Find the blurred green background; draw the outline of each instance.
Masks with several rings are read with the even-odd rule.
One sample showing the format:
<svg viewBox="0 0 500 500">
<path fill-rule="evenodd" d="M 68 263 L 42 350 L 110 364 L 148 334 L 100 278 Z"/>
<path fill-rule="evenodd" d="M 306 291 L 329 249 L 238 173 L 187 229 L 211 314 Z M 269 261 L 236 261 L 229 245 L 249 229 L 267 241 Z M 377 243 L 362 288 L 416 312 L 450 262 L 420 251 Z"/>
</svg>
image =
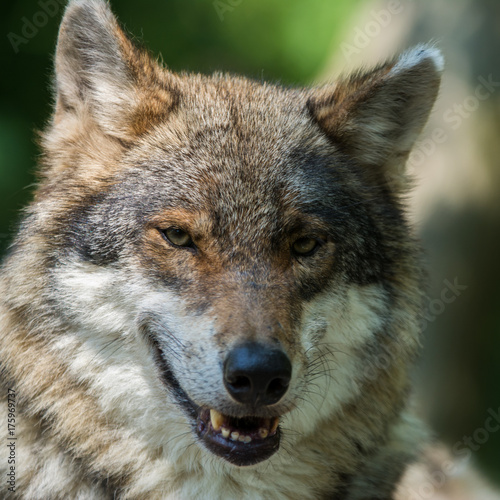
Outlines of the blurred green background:
<svg viewBox="0 0 500 500">
<path fill-rule="evenodd" d="M 428 310 L 434 311 L 426 329 L 427 345 L 418 377 L 420 411 L 433 426 L 438 436 L 452 446 L 475 434 L 473 459 L 491 480 L 500 486 L 500 431 L 488 433 L 487 439 L 477 430 L 483 428 L 490 411 L 500 412 L 500 205 L 499 201 L 500 183 L 500 88 L 491 82 L 487 100 L 473 100 L 480 76 L 492 82 L 500 82 L 500 3 L 495 0 L 380 1 L 372 0 L 218 0 L 113 0 L 112 7 L 124 26 L 174 70 L 210 72 L 219 70 L 242 73 L 256 78 L 300 85 L 331 78 L 341 70 L 362 64 L 370 65 L 416 42 L 434 40 L 443 49 L 448 62 L 439 103 L 422 142 L 426 161 L 412 172 L 418 179 L 415 195 L 410 200 L 413 216 L 429 253 L 432 280 Z M 43 129 L 51 110 L 52 57 L 64 2 L 53 0 L 14 0 L 4 4 L 0 20 L 2 73 L 0 88 L 0 255 L 6 250 L 19 219 L 19 211 L 31 199 L 38 152 L 35 131 Z M 453 280 L 468 287 L 451 303 L 439 304 L 440 293 Z M 426 148 L 424 140 L 438 127 L 446 131 L 446 140 Z"/>
</svg>

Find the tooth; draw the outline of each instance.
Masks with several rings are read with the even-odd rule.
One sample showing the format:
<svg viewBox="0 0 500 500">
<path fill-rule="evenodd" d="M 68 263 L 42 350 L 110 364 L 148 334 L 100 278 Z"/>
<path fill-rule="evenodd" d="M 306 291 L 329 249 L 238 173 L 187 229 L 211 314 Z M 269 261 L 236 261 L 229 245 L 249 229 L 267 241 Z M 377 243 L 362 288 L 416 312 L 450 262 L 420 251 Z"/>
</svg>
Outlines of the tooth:
<svg viewBox="0 0 500 500">
<path fill-rule="evenodd" d="M 247 436 L 241 435 L 240 435 L 238 439 L 241 442 L 245 442 L 245 440 Z"/>
<path fill-rule="evenodd" d="M 279 418 L 275 418 L 273 421 L 272 426 L 270 430 L 270 432 L 271 434 L 275 432 L 279 424 Z"/>
<path fill-rule="evenodd" d="M 260 437 L 264 439 L 268 436 L 269 432 L 266 428 L 259 428 L 258 432 Z"/>
<path fill-rule="evenodd" d="M 210 417 L 213 429 L 217 431 L 220 429 L 224 421 L 224 416 L 220 413 L 213 409 L 210 409 Z"/>
<path fill-rule="evenodd" d="M 234 430 L 231 434 L 231 439 L 235 441 L 237 441 L 239 437 L 239 432 L 235 431 Z"/>
<path fill-rule="evenodd" d="M 253 439 L 249 436 L 245 436 L 244 441 L 244 443 L 248 443 L 247 444 L 251 442 L 252 440 Z M 241 438 L 240 439 L 241 441 Z"/>
<path fill-rule="evenodd" d="M 230 434 L 230 430 L 224 427 L 222 427 L 221 432 L 222 436 L 227 439 L 228 438 Z"/>
</svg>

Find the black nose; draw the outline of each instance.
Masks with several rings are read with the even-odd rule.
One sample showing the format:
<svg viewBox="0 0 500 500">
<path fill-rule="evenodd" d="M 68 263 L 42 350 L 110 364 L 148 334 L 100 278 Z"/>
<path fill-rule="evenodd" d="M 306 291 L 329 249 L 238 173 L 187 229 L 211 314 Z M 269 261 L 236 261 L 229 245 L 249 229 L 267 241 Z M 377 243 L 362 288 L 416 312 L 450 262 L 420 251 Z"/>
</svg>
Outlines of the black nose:
<svg viewBox="0 0 500 500">
<path fill-rule="evenodd" d="M 263 406 L 275 404 L 281 399 L 287 390 L 292 375 L 292 367 L 287 355 L 280 350 L 262 343 L 254 342 L 248 342 L 235 347 L 228 355 L 224 364 L 224 384 L 232 398 L 241 403 L 256 406 Z"/>
</svg>

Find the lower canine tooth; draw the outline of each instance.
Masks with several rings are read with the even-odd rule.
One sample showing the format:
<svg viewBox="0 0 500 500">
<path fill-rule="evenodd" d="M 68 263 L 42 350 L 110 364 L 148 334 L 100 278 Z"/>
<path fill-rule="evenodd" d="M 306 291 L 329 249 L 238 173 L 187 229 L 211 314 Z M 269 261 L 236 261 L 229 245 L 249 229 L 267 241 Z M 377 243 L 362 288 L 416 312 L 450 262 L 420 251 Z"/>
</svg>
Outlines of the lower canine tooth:
<svg viewBox="0 0 500 500">
<path fill-rule="evenodd" d="M 231 439 L 237 441 L 239 437 L 240 434 L 237 432 L 235 431 L 231 433 Z"/>
<path fill-rule="evenodd" d="M 217 431 L 218 430 L 220 429 L 224 421 L 224 418 L 222 414 L 211 408 L 210 413 L 210 417 L 213 429 Z"/>
<path fill-rule="evenodd" d="M 268 436 L 269 432 L 267 429 L 263 428 L 259 428 L 259 430 L 258 432 L 260 437 L 264 439 Z"/>
<path fill-rule="evenodd" d="M 226 428 L 223 427 L 221 430 L 221 433 L 223 437 L 227 439 L 230 435 L 230 430 Z"/>
</svg>

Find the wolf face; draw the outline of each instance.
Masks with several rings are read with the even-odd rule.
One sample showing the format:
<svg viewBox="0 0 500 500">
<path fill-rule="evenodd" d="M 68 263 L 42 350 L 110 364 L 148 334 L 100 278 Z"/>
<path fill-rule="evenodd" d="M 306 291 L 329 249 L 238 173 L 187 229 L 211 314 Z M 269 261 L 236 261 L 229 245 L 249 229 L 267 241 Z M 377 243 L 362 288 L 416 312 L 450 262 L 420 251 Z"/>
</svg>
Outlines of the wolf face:
<svg viewBox="0 0 500 500">
<path fill-rule="evenodd" d="M 422 279 L 419 250 L 406 224 L 399 199 L 405 184 L 400 170 L 429 114 L 438 89 L 442 60 L 435 48 L 418 47 L 368 72 L 359 73 L 319 89 L 291 89 L 227 75 L 177 75 L 165 69 L 133 45 L 118 26 L 107 5 L 99 0 L 72 0 L 63 18 L 56 56 L 56 105 L 53 120 L 42 141 L 45 154 L 40 186 L 4 270 L 4 326 L 16 321 L 25 326 L 10 333 L 10 345 L 24 345 L 22 353 L 4 347 L 5 370 L 27 393 L 26 414 L 51 421 L 45 438 L 62 444 L 77 461 L 80 481 L 93 481 L 128 498 L 225 498 L 214 478 L 232 477 L 228 499 L 246 492 L 249 498 L 314 498 L 343 491 L 378 452 L 396 439 L 409 385 L 407 372 L 418 346 Z M 383 453 L 397 477 L 415 448 Z M 37 373 L 58 373 L 57 383 L 37 384 L 28 367 L 40 362 Z M 79 418 L 72 401 L 79 400 Z M 91 439 L 97 427 L 100 438 Z"/>
</svg>

